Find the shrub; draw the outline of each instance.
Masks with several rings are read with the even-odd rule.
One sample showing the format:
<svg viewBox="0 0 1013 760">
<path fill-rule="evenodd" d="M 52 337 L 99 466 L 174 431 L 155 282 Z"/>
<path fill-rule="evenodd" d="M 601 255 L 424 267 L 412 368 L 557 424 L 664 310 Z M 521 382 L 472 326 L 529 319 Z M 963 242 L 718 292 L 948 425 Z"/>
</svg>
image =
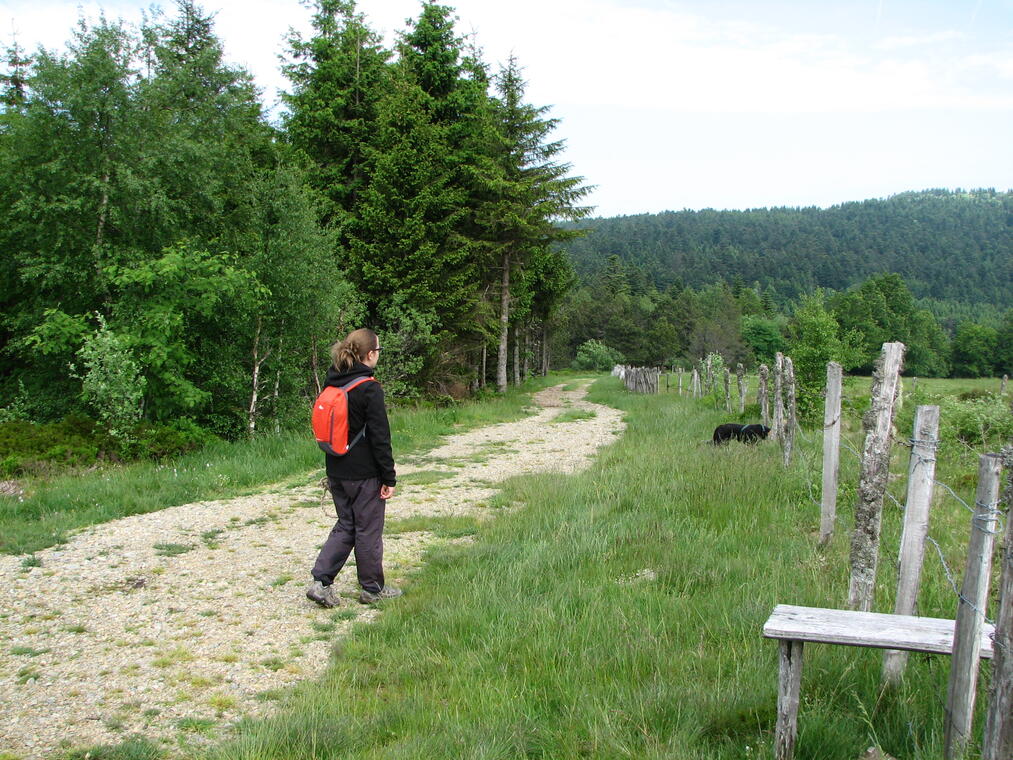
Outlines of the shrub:
<svg viewBox="0 0 1013 760">
<path fill-rule="evenodd" d="M 608 346 L 604 343 L 594 339 L 590 339 L 582 344 L 577 348 L 576 357 L 573 363 L 574 369 L 583 370 L 608 371 L 616 365 L 624 363 L 624 357 L 619 351 Z"/>
<path fill-rule="evenodd" d="M 994 395 L 964 400 L 945 399 L 940 403 L 941 437 L 944 441 L 957 442 L 971 446 L 1001 446 L 1013 436 L 1013 416 L 1003 399 Z"/>
<path fill-rule="evenodd" d="M 130 444 L 125 448 L 125 452 L 131 459 L 154 459 L 158 460 L 170 458 L 201 448 L 220 439 L 212 433 L 206 430 L 191 420 L 182 418 L 165 425 L 141 424 L 132 431 Z"/>
<path fill-rule="evenodd" d="M 71 372 L 82 380 L 82 397 L 96 412 L 113 437 L 122 441 L 128 441 L 131 429 L 141 417 L 141 403 L 146 382 L 124 339 L 108 329 L 101 313 L 98 317 L 99 327 L 95 333 L 87 338 L 77 354 L 84 366 L 83 374 L 77 375 L 77 371 L 72 365 Z"/>
</svg>

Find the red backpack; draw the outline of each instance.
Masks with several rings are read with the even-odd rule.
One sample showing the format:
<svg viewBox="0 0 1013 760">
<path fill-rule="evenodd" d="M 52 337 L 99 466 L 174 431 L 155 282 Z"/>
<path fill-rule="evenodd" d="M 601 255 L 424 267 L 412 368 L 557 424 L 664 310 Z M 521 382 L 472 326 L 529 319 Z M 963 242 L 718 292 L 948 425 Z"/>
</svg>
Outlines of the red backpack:
<svg viewBox="0 0 1013 760">
<path fill-rule="evenodd" d="M 315 401 L 312 416 L 312 426 L 315 438 L 321 449 L 329 454 L 340 456 L 344 455 L 361 439 L 365 432 L 365 425 L 352 441 L 348 441 L 348 409 L 347 396 L 349 391 L 366 382 L 376 380 L 370 375 L 353 380 L 345 385 L 337 387 L 331 386 L 324 388 Z"/>
</svg>

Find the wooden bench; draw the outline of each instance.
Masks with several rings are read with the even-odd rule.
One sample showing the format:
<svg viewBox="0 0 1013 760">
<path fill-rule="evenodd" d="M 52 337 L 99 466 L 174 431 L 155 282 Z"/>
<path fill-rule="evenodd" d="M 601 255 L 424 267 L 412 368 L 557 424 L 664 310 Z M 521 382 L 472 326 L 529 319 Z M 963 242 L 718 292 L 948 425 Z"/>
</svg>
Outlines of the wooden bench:
<svg viewBox="0 0 1013 760">
<path fill-rule="evenodd" d="M 775 759 L 792 760 L 796 738 L 802 667 L 803 642 L 810 642 L 945 654 L 953 653 L 954 620 L 783 605 L 777 605 L 762 629 L 765 637 L 779 640 L 779 664 L 778 713 L 775 734 Z M 982 632 L 980 654 L 981 658 L 991 658 L 993 626 L 986 624 Z"/>
</svg>

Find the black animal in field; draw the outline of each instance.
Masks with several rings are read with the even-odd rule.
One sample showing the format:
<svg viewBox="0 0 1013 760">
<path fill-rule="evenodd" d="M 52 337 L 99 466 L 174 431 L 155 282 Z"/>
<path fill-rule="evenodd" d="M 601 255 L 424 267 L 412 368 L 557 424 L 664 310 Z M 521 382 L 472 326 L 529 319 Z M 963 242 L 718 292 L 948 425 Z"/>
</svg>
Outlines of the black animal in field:
<svg viewBox="0 0 1013 760">
<path fill-rule="evenodd" d="M 755 443 L 766 438 L 771 430 L 768 426 L 760 424 L 750 424 L 746 425 L 734 423 L 726 423 L 718 426 L 714 431 L 712 441 L 714 445 L 724 444 L 733 439 L 745 443 Z"/>
</svg>

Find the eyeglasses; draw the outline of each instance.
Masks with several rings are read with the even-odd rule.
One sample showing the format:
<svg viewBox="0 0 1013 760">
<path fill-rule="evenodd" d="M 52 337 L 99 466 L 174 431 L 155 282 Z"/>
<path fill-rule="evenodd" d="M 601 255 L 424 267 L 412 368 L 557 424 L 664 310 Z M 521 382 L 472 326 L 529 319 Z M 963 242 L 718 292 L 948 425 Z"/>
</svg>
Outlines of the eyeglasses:
<svg viewBox="0 0 1013 760">
<path fill-rule="evenodd" d="M 377 347 L 373 349 L 372 350 L 372 351 L 379 352 L 381 351 L 381 347 Z"/>
</svg>

